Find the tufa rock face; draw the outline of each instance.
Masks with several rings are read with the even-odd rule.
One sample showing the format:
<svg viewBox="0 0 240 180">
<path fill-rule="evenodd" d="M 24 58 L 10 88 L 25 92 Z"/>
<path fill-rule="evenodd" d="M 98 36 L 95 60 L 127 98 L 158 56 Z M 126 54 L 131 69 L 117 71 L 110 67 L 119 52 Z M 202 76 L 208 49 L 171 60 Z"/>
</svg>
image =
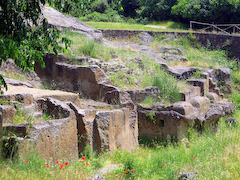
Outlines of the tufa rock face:
<svg viewBox="0 0 240 180">
<path fill-rule="evenodd" d="M 147 32 L 143 32 L 139 34 L 139 38 L 140 38 L 143 44 L 151 44 L 153 41 L 153 37 L 149 34 Z"/>
<path fill-rule="evenodd" d="M 50 115 L 54 114 L 55 118 L 60 118 L 55 120 L 36 122 L 30 125 L 29 123 L 3 127 L 8 131 L 14 132 L 18 136 L 17 140 L 18 142 L 18 152 L 19 156 L 26 156 L 30 152 L 35 152 L 48 161 L 52 160 L 53 161 L 60 159 L 74 160 L 74 159 L 78 158 L 77 133 L 76 117 L 74 113 L 66 104 L 51 98 L 49 98 L 46 100 L 41 99 L 39 102 L 39 108 L 42 108 L 42 111 L 46 113 L 52 113 Z"/>
<path fill-rule="evenodd" d="M 143 101 L 148 97 L 153 97 L 154 99 L 158 99 L 160 95 L 159 92 L 159 87 L 148 87 L 142 90 L 129 90 L 127 91 L 130 95 L 133 102 L 134 104 L 139 103 Z"/>
<path fill-rule="evenodd" d="M 13 122 L 13 118 L 16 114 L 17 112 L 15 108 L 13 107 L 15 106 L 7 105 L 2 105 L 0 106 L 2 109 L 2 122 L 5 123 L 11 123 Z"/>
<path fill-rule="evenodd" d="M 117 89 L 109 79 L 99 67 L 95 65 L 89 66 L 77 66 L 64 63 L 58 62 L 62 58 L 63 54 L 57 57 L 53 54 L 47 54 L 44 60 L 46 64 L 46 68 L 42 69 L 39 65 L 36 65 L 35 70 L 36 72 L 43 81 L 50 84 L 54 83 L 56 89 L 59 89 L 74 92 L 78 92 L 81 97 L 87 98 L 95 100 L 101 100 L 109 90 L 110 91 Z"/>
<path fill-rule="evenodd" d="M 131 150 L 138 147 L 138 139 L 130 125 L 130 114 L 129 116 L 130 111 L 127 109 L 121 109 L 119 110 L 107 111 L 97 112 L 95 118 L 93 122 L 93 150 L 97 151 L 98 152 L 109 151 L 113 151 L 120 148 L 123 149 L 127 150 Z M 136 126 L 132 127 L 137 129 L 137 120 L 134 125 Z"/>
<path fill-rule="evenodd" d="M 89 38 L 99 42 L 103 41 L 102 40 L 102 32 L 99 30 L 95 29 L 84 23 L 78 20 L 77 18 L 71 17 L 64 15 L 58 11 L 50 7 L 45 7 L 45 5 L 42 9 L 43 16 L 47 19 L 50 26 L 54 27 L 60 30 L 68 29 L 69 30 L 73 30 L 82 34 L 83 34 Z"/>
<path fill-rule="evenodd" d="M 167 107 L 159 109 L 145 108 L 139 105 L 137 110 L 138 114 L 139 128 L 139 137 L 147 137 L 151 139 L 157 138 L 157 140 L 166 140 L 168 135 L 173 140 L 179 140 L 183 139 L 186 134 L 189 127 L 198 126 L 200 131 L 204 128 L 211 127 L 217 127 L 218 120 L 226 114 L 231 114 L 234 109 L 232 103 L 227 102 L 223 103 L 224 102 L 214 104 L 210 104 L 209 100 L 204 97 L 196 97 L 187 102 L 178 102 L 171 105 Z"/>
</svg>

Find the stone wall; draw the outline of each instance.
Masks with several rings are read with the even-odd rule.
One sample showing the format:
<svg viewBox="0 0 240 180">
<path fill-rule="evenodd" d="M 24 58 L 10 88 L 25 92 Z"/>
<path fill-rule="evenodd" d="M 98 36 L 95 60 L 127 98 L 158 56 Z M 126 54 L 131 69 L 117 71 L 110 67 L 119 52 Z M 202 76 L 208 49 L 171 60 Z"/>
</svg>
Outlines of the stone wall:
<svg viewBox="0 0 240 180">
<path fill-rule="evenodd" d="M 1 141 L 3 134 L 3 128 L 2 125 L 3 127 L 2 113 L 2 109 L 0 106 L 0 148 L 1 146 Z"/>
<path fill-rule="evenodd" d="M 198 42 L 205 46 L 209 43 L 211 43 L 212 47 L 217 48 L 221 47 L 227 44 L 225 43 L 230 40 L 231 42 L 230 46 L 229 47 L 230 53 L 235 57 L 239 59 L 240 59 L 240 47 L 239 49 L 240 43 L 240 38 L 239 36 L 223 35 L 219 34 L 203 33 L 192 33 L 194 35 L 197 37 Z M 102 30 L 104 37 L 109 38 L 115 38 L 120 39 L 132 37 L 137 36 L 142 32 L 147 32 L 152 36 L 164 34 L 171 34 L 179 36 L 188 36 L 190 33 L 188 32 L 167 32 L 147 31 L 141 31 L 121 30 Z"/>
<path fill-rule="evenodd" d="M 42 99 L 38 101 L 39 107 L 43 112 L 55 118 L 56 119 L 46 121 L 36 122 L 30 124 L 28 123 L 15 125 L 5 126 L 4 131 L 13 133 L 17 136 L 18 146 L 18 153 L 19 157 L 25 157 L 29 152 L 34 152 L 38 154 L 45 159 L 49 161 L 54 161 L 62 159 L 73 160 L 78 158 L 77 133 L 76 117 L 74 113 L 66 104 L 51 98 L 45 99 L 47 100 Z"/>
<path fill-rule="evenodd" d="M 63 58 L 68 59 L 62 55 L 60 55 L 57 57 L 53 54 L 47 54 L 44 59 L 46 66 L 47 67 L 43 69 L 38 65 L 35 66 L 35 71 L 41 79 L 45 82 L 49 84 L 54 84 L 54 88 L 79 93 L 81 97 L 88 98 L 95 100 L 101 100 L 105 96 L 106 92 L 117 89 L 109 79 L 99 67 L 95 65 L 87 66 L 82 66 L 72 65 L 61 62 Z"/>
<path fill-rule="evenodd" d="M 42 98 L 35 101 L 36 107 L 35 106 L 36 112 L 46 114 L 52 117 L 52 119 L 38 122 L 27 123 L 14 125 L 4 126 L 4 132 L 7 132 L 16 136 L 16 138 L 9 137 L 5 144 L 8 142 L 9 146 L 4 149 L 5 155 L 6 158 L 14 156 L 18 154 L 19 157 L 23 157 L 32 152 L 39 154 L 40 156 L 49 161 L 54 161 L 62 159 L 71 160 L 76 160 L 78 157 L 84 150 L 87 144 L 89 144 L 95 152 L 113 151 L 119 149 L 130 150 L 138 148 L 138 121 L 136 112 L 127 108 L 109 110 L 99 109 L 81 109 L 71 102 L 66 103 L 52 98 L 48 98 L 46 99 Z M 17 145 L 17 151 L 14 150 L 14 154 L 10 154 L 13 150 L 11 149 Z"/>
<path fill-rule="evenodd" d="M 137 130 L 138 125 L 137 120 L 135 121 L 134 128 L 131 128 L 130 123 L 131 125 L 130 118 L 130 113 L 129 109 L 123 109 L 115 110 L 111 111 L 107 111 L 97 112 L 95 118 L 93 122 L 93 150 L 98 152 L 109 151 L 113 151 L 119 149 L 131 150 L 138 147 L 138 137 L 136 134 L 135 130 Z"/>
</svg>

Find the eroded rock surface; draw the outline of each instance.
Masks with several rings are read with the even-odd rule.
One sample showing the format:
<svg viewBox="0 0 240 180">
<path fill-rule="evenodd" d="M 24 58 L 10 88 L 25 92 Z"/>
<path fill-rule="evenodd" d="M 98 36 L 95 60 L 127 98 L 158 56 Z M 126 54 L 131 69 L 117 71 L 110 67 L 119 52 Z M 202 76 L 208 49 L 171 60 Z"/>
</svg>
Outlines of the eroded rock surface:
<svg viewBox="0 0 240 180">
<path fill-rule="evenodd" d="M 46 83 L 50 84 L 54 83 L 55 89 L 59 89 L 79 93 L 81 97 L 88 98 L 95 100 L 101 100 L 105 95 L 109 91 L 117 89 L 109 79 L 99 67 L 95 65 L 87 66 L 82 66 L 72 65 L 64 63 L 57 61 L 61 61 L 62 56 L 57 57 L 53 54 L 47 54 L 44 60 L 46 64 L 46 68 L 42 69 L 40 66 L 36 65 L 35 70 L 39 77 Z"/>
<path fill-rule="evenodd" d="M 67 16 L 54 9 L 53 8 L 44 6 L 42 9 L 43 16 L 47 19 L 48 23 L 53 27 L 58 28 L 56 29 L 62 30 L 66 29 L 75 31 L 85 35 L 89 38 L 93 39 L 99 42 L 103 41 L 102 40 L 102 32 L 99 30 L 95 29 L 84 23 L 80 21 L 76 18 Z"/>
</svg>

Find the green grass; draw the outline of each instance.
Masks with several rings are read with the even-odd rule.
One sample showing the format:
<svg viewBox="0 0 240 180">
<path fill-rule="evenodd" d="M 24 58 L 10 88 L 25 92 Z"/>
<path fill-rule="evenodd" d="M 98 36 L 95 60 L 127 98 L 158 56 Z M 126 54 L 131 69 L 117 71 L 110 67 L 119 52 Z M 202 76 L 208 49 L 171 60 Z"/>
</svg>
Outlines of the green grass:
<svg viewBox="0 0 240 180">
<path fill-rule="evenodd" d="M 31 124 L 32 123 L 36 121 L 36 118 L 32 116 L 34 115 L 30 115 L 24 110 L 19 110 L 17 107 L 17 112 L 15 116 L 13 118 L 13 124 L 29 123 Z"/>
<path fill-rule="evenodd" d="M 160 42 L 161 40 L 165 38 L 165 35 L 154 36 L 154 40 L 151 45 L 157 52 L 159 48 L 160 48 L 164 46 L 168 46 L 176 48 L 180 48 L 183 50 L 184 54 L 188 61 L 184 62 L 175 61 L 169 63 L 170 65 L 175 66 L 183 65 L 184 66 L 193 66 L 204 67 L 213 68 L 215 69 L 221 67 L 228 67 L 232 69 L 236 69 L 236 67 L 238 67 L 236 60 L 233 59 L 231 60 L 228 59 L 227 54 L 224 50 L 213 50 L 209 48 L 211 47 L 204 47 L 199 44 L 195 41 L 195 36 L 194 36 L 190 34 L 188 37 L 175 37 L 181 41 L 168 40 L 170 41 Z"/>
<path fill-rule="evenodd" d="M 177 144 L 169 142 L 166 146 L 156 142 L 153 147 L 142 146 L 137 150 L 130 152 L 119 150 L 112 153 L 105 153 L 98 156 L 86 156 L 89 165 L 87 166 L 78 161 L 74 162 L 69 162 L 68 166 L 64 165 L 64 168 L 60 170 L 59 165 L 54 162 L 50 163 L 42 160 L 31 154 L 23 159 L 12 161 L 8 161 L 4 160 L 0 161 L 0 176 L 4 179 L 87 179 L 97 172 L 98 168 L 114 163 L 120 164 L 119 168 L 109 173 L 105 174 L 105 179 L 110 180 L 116 179 L 116 177 L 120 175 L 120 179 L 148 179 L 152 180 L 167 179 L 176 179 L 182 172 L 196 172 L 198 179 L 214 180 L 237 179 L 240 175 L 240 158 L 239 154 L 240 146 L 240 138 L 239 134 L 240 128 L 239 124 L 232 126 L 225 123 L 224 117 L 219 124 L 219 129 L 213 131 L 209 128 L 200 135 L 192 129 L 189 130 L 188 140 L 183 143 L 181 141 Z M 234 113 L 234 117 L 239 121 L 240 110 L 239 110 Z M 64 164 L 66 162 L 60 159 L 60 164 Z M 48 168 L 45 166 L 47 163 L 50 167 Z M 28 160 L 28 164 L 24 162 Z M 128 171 L 128 173 L 124 173 L 124 171 Z M 135 172 L 131 171 L 134 168 Z"/>
<path fill-rule="evenodd" d="M 154 21 L 154 22 L 148 24 L 150 25 L 154 25 L 167 27 L 171 28 L 184 29 L 188 29 L 188 26 L 185 24 L 183 24 L 178 22 L 170 21 L 157 21 L 159 22 Z"/>
<path fill-rule="evenodd" d="M 111 58 L 111 54 L 110 53 L 111 49 L 105 48 L 102 44 L 94 42 L 93 40 L 89 40 L 82 35 L 79 34 L 75 32 L 68 31 L 64 31 L 62 34 L 62 36 L 64 36 L 68 38 L 72 41 L 72 44 L 70 48 L 65 53 L 67 56 L 74 60 L 74 56 L 83 56 L 96 58 L 101 59 L 108 60 Z M 77 63 L 77 61 L 73 61 L 72 63 Z"/>
<path fill-rule="evenodd" d="M 148 31 L 162 31 L 173 32 L 173 31 L 184 32 L 188 30 L 180 29 L 174 29 L 158 28 L 146 27 L 145 25 L 141 24 L 123 23 L 124 22 L 119 23 L 111 22 L 84 22 L 94 28 L 99 29 L 107 29 L 130 30 Z M 156 25 L 161 26 L 174 27 L 182 27 L 182 25 L 176 25 L 179 23 L 169 22 L 164 22 L 162 23 L 157 23 L 152 25 Z"/>
</svg>

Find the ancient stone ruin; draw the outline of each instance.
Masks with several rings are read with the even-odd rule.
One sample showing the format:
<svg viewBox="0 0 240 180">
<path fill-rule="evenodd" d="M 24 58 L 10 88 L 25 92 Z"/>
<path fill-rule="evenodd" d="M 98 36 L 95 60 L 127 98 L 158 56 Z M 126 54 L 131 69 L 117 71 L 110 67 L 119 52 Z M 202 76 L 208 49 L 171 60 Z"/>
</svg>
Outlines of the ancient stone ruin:
<svg viewBox="0 0 240 180">
<path fill-rule="evenodd" d="M 139 104 L 149 97 L 159 97 L 160 89 L 157 87 L 148 87 L 144 89 L 134 90 L 122 90 L 114 85 L 95 61 L 90 65 L 86 66 L 74 65 L 68 64 L 68 58 L 61 54 L 57 56 L 51 53 L 46 55 L 44 59 L 46 66 L 45 70 L 36 64 L 35 69 L 36 74 L 44 84 L 48 84 L 54 90 L 48 90 L 38 89 L 29 83 L 7 79 L 8 89 L 0 98 L 11 103 L 1 106 L 3 114 L 0 123 L 0 137 L 4 134 L 7 138 L 4 139 L 5 145 L 7 141 L 10 146 L 4 146 L 5 157 L 24 156 L 30 152 L 35 152 L 47 160 L 67 159 L 72 160 L 77 159 L 88 144 L 94 152 L 99 153 L 107 151 L 113 151 L 117 149 L 130 150 L 137 149 L 139 145 L 139 139 L 144 138 L 165 141 L 169 138 L 174 141 L 178 141 L 185 138 L 189 127 L 194 127 L 200 132 L 209 127 L 215 129 L 217 128 L 218 120 L 225 115 L 233 113 L 234 109 L 233 104 L 224 99 L 224 94 L 231 94 L 231 85 L 230 70 L 226 68 L 212 69 L 208 68 L 192 67 L 173 68 L 166 64 L 166 59 L 175 58 L 176 53 L 183 55 L 183 51 L 169 48 L 164 48 L 160 50 L 166 52 L 171 52 L 174 56 L 169 56 L 165 53 L 165 60 L 161 61 L 157 61 L 159 66 L 178 79 L 185 79 L 190 86 L 187 90 L 181 93 L 181 101 L 166 106 L 160 102 L 155 103 L 148 107 Z M 67 23 L 78 21 L 74 18 L 62 17 L 65 23 L 59 24 L 54 19 L 58 14 L 54 10 L 47 8 L 43 11 L 45 16 L 50 18 L 50 24 L 55 27 L 62 29 L 70 27 L 76 31 L 85 31 L 80 28 L 81 23 L 77 23 L 72 27 Z M 35 118 L 34 122 L 12 125 L 13 119 L 19 109 L 24 111 L 27 114 Z M 91 38 L 101 41 L 101 33 L 97 30 L 93 30 L 88 27 L 84 27 L 89 31 Z M 143 34 L 141 38 L 144 40 L 144 45 L 150 42 L 144 39 L 149 34 Z M 201 72 L 198 78 L 193 77 L 196 71 Z M 159 60 L 159 56 L 152 55 Z M 43 120 L 43 116 L 50 118 Z"/>
</svg>

